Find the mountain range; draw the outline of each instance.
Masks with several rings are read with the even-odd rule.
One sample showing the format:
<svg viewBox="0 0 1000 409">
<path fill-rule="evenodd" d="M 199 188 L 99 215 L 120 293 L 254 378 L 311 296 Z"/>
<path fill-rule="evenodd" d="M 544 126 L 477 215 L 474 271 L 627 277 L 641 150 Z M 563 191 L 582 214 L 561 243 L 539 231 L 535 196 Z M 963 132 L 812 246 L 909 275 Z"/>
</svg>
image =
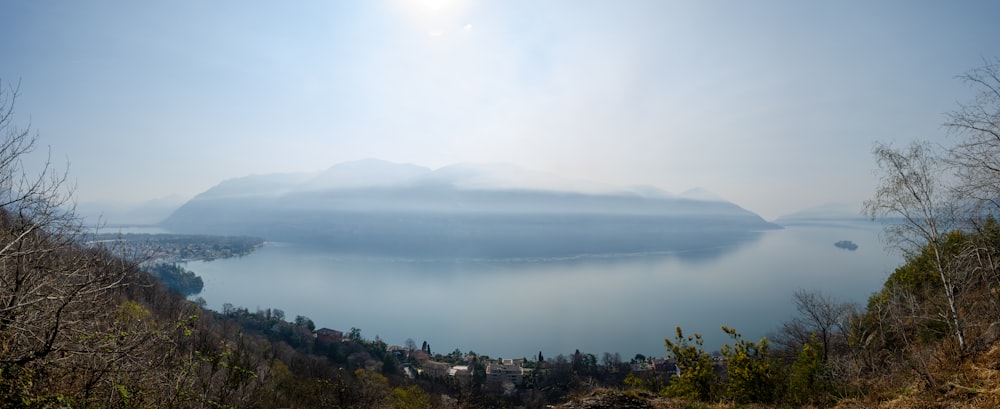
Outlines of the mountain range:
<svg viewBox="0 0 1000 409">
<path fill-rule="evenodd" d="M 473 257 L 540 257 L 603 253 L 629 253 L 659 251 L 688 251 L 723 245 L 769 229 L 780 228 L 755 214 L 700 190 L 678 196 L 654 187 L 621 187 L 585 181 L 565 179 L 504 164 L 481 165 L 459 164 L 435 169 L 371 159 L 338 164 L 322 172 L 256 175 L 227 180 L 194 197 L 171 214 L 161 225 L 174 232 L 186 233 L 259 235 L 269 240 L 315 244 L 340 251 L 431 257 L 450 256 Z"/>
</svg>

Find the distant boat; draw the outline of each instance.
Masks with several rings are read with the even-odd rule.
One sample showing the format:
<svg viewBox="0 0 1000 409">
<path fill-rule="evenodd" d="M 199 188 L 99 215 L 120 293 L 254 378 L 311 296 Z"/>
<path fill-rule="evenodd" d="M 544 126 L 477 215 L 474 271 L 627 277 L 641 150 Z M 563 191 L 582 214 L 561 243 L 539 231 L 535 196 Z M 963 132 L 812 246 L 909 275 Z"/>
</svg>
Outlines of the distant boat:
<svg viewBox="0 0 1000 409">
<path fill-rule="evenodd" d="M 856 250 L 858 247 L 858 245 L 848 240 L 844 240 L 833 243 L 836 247 L 852 251 Z"/>
</svg>

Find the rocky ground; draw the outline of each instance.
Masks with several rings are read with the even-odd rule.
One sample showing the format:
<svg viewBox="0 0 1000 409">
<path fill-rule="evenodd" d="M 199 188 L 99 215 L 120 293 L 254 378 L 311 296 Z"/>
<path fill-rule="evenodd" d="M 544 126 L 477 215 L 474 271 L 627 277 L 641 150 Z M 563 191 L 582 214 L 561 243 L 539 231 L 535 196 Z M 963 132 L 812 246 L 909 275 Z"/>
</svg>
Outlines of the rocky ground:
<svg viewBox="0 0 1000 409">
<path fill-rule="evenodd" d="M 627 392 L 612 390 L 599 390 L 584 396 L 573 399 L 556 407 L 562 409 L 678 409 L 691 407 L 689 402 L 664 398 L 651 394 L 632 391 Z"/>
</svg>

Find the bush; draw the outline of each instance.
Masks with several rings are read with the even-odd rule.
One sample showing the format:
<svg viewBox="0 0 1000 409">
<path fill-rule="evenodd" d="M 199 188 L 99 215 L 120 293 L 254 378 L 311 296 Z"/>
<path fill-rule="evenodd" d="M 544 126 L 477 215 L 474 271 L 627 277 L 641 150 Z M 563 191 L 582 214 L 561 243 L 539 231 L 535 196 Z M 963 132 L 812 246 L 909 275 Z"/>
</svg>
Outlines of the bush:
<svg viewBox="0 0 1000 409">
<path fill-rule="evenodd" d="M 666 396 L 693 399 L 704 401 L 713 401 L 717 396 L 718 378 L 714 371 L 714 365 L 711 358 L 702 348 L 703 340 L 700 334 L 684 337 L 682 330 L 678 325 L 675 340 L 665 339 L 668 355 L 675 359 L 681 374 L 673 376 L 670 383 L 661 393 Z"/>
<path fill-rule="evenodd" d="M 775 401 L 780 383 L 777 372 L 778 364 L 768 356 L 769 345 L 765 337 L 755 343 L 744 340 L 741 335 L 734 329 L 723 326 L 722 329 L 736 341 L 732 346 L 725 344 L 721 351 L 728 361 L 727 369 L 726 396 L 739 403 L 770 403 Z"/>
</svg>

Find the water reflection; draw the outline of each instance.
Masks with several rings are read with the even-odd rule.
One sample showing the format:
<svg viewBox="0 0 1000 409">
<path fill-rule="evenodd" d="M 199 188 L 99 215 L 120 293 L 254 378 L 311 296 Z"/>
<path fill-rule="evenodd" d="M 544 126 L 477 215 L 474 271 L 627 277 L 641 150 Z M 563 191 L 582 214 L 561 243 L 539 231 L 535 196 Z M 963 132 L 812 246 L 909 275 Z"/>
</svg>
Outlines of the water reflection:
<svg viewBox="0 0 1000 409">
<path fill-rule="evenodd" d="M 881 285 L 888 271 L 898 263 L 898 257 L 884 252 L 878 241 L 878 229 L 867 226 L 832 227 L 802 226 L 739 237 L 722 245 L 693 251 L 581 256 L 557 258 L 459 259 L 431 259 L 353 255 L 288 243 L 274 243 L 245 258 L 189 263 L 188 267 L 203 276 L 207 287 L 202 295 L 216 310 L 225 302 L 249 308 L 281 308 L 287 316 L 306 315 L 322 326 L 343 330 L 358 326 L 366 337 L 378 336 L 393 344 L 409 338 L 430 343 L 435 352 L 447 353 L 456 348 L 497 356 L 517 357 L 535 355 L 541 349 L 547 356 L 579 350 L 592 353 L 619 352 L 626 358 L 636 354 L 663 355 L 663 338 L 672 334 L 677 324 L 689 332 L 704 332 L 708 348 L 717 348 L 724 340 L 719 325 L 736 326 L 746 337 L 758 338 L 792 315 L 790 297 L 797 288 L 820 289 L 841 300 L 862 301 Z M 848 238 L 860 246 L 856 252 L 844 252 L 832 244 Z"/>
<path fill-rule="evenodd" d="M 339 262 L 384 263 L 404 266 L 401 271 L 415 270 L 422 273 L 446 271 L 452 267 L 460 269 L 467 265 L 507 265 L 516 266 L 550 264 L 617 262 L 640 259 L 673 258 L 693 263 L 714 260 L 760 239 L 767 232 L 761 231 L 747 231 L 721 235 L 685 235 L 685 239 L 676 238 L 674 243 L 662 243 L 656 246 L 670 249 L 635 252 L 607 252 L 549 256 L 533 255 L 524 255 L 531 252 L 520 251 L 518 255 L 481 257 L 464 255 L 454 256 L 443 256 L 436 252 L 428 254 L 409 254 L 412 252 L 362 253 L 355 252 L 343 253 L 335 243 L 302 243 L 280 242 L 271 245 L 285 248 L 290 252 L 306 255 L 320 255 L 331 262 Z M 612 247 L 613 243 L 607 242 L 604 247 Z M 529 242 L 520 246 L 529 246 Z"/>
</svg>

